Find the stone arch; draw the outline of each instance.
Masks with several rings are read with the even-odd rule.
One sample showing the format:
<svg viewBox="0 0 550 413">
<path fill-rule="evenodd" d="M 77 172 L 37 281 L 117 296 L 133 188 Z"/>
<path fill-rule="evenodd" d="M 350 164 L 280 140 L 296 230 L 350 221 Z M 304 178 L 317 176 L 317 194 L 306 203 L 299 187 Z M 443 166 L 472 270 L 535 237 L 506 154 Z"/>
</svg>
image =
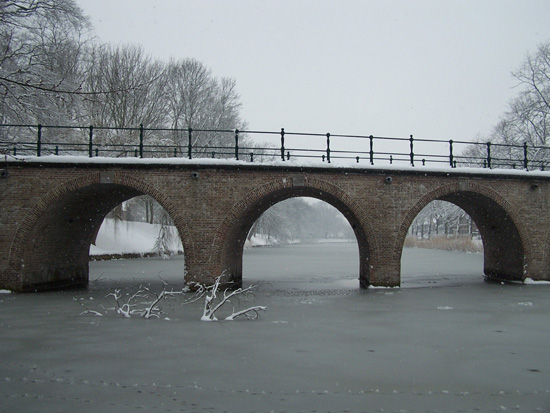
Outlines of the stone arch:
<svg viewBox="0 0 550 413">
<path fill-rule="evenodd" d="M 404 242 L 409 228 L 415 218 L 422 209 L 432 201 L 437 200 L 447 201 L 460 207 L 473 219 L 479 229 L 484 245 L 484 271 L 486 279 L 513 281 L 519 281 L 523 280 L 524 260 L 524 242 L 527 238 L 521 225 L 517 225 L 520 221 L 514 209 L 504 197 L 494 190 L 486 186 L 470 181 L 458 182 L 440 186 L 422 196 L 408 211 L 405 215 L 400 226 L 393 253 L 395 261 L 400 263 Z"/>
<path fill-rule="evenodd" d="M 139 195 L 149 195 L 162 205 L 172 217 L 179 232 L 184 248 L 189 247 L 190 238 L 187 227 L 176 207 L 158 190 L 150 184 L 123 173 L 108 174 L 108 179 L 100 172 L 94 172 L 62 183 L 44 195 L 30 210 L 18 228 L 11 247 L 9 257 L 10 272 L 18 277 L 18 291 L 33 291 L 87 286 L 88 277 L 89 246 L 106 214 L 119 203 Z"/>
<path fill-rule="evenodd" d="M 352 197 L 332 183 L 318 178 L 302 175 L 278 179 L 256 187 L 247 193 L 245 197 L 235 204 L 227 214 L 216 232 L 211 250 L 213 259 L 220 263 L 222 272 L 233 282 L 239 286 L 242 282 L 242 257 L 244 244 L 247 235 L 254 222 L 270 207 L 283 200 L 295 197 L 311 197 L 321 200 L 330 204 L 340 211 L 348 221 L 356 236 L 359 248 L 359 279 L 361 287 L 367 287 L 369 283 L 371 267 L 371 256 L 376 255 L 377 251 L 376 238 L 365 212 Z"/>
</svg>

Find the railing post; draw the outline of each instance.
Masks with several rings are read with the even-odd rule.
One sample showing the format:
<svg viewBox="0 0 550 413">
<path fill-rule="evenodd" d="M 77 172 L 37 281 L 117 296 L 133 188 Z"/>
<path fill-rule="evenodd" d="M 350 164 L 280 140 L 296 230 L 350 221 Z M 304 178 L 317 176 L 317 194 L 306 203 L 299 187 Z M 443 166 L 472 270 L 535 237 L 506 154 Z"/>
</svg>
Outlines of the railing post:
<svg viewBox="0 0 550 413">
<path fill-rule="evenodd" d="M 373 139 L 374 139 L 373 135 L 371 135 L 369 136 L 370 144 L 370 150 L 369 154 L 370 158 L 370 164 L 373 165 L 374 165 L 374 156 L 373 143 Z"/>
<path fill-rule="evenodd" d="M 192 129 L 190 126 L 188 129 L 188 159 L 192 159 Z"/>
<path fill-rule="evenodd" d="M 89 127 L 89 156 L 90 158 L 93 157 L 93 127 L 91 124 Z"/>
<path fill-rule="evenodd" d="M 527 142 L 524 142 L 523 148 L 524 152 L 524 157 L 523 164 L 525 170 L 528 170 L 528 151 Z"/>
<path fill-rule="evenodd" d="M 409 138 L 410 144 L 410 162 L 411 166 L 414 166 L 414 152 L 413 139 L 413 135 L 410 135 L 410 140 Z"/>
<path fill-rule="evenodd" d="M 37 157 L 40 157 L 41 155 L 42 136 L 42 125 L 40 124 L 38 124 L 37 141 Z"/>
<path fill-rule="evenodd" d="M 238 146 L 239 140 L 239 131 L 237 128 L 235 131 L 235 159 L 238 160 L 239 160 L 239 144 Z"/>
<path fill-rule="evenodd" d="M 139 152 L 139 157 L 142 158 L 143 158 L 143 147 L 144 135 L 144 131 L 143 124 L 140 124 L 139 128 L 140 132 Z"/>
<path fill-rule="evenodd" d="M 487 142 L 486 144 L 487 150 L 487 161 L 486 165 L 490 170 L 491 168 L 491 142 Z"/>
<path fill-rule="evenodd" d="M 280 131 L 281 139 L 281 157 L 282 161 L 285 161 L 285 133 L 284 128 L 281 128 L 281 133 Z"/>
<path fill-rule="evenodd" d="M 330 146 L 330 133 L 328 133 L 326 134 L 327 140 L 327 147 L 326 151 L 327 157 L 327 163 L 330 163 L 330 151 L 331 153 Z"/>
<path fill-rule="evenodd" d="M 455 164 L 454 160 L 453 149 L 453 140 L 449 140 L 449 149 L 450 151 L 449 160 L 451 168 L 453 168 Z"/>
</svg>

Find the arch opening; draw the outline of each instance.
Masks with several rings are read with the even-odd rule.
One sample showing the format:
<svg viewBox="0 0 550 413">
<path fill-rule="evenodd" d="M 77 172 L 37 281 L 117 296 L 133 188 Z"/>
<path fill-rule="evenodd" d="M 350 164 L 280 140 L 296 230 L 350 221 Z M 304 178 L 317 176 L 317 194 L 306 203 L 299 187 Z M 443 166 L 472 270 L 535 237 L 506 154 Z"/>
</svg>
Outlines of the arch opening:
<svg viewBox="0 0 550 413">
<path fill-rule="evenodd" d="M 344 216 L 336 209 L 325 202 L 303 197 L 297 197 L 284 200 L 267 209 L 255 222 L 249 232 L 243 253 L 243 282 L 254 284 L 262 283 L 270 288 L 287 290 L 294 289 L 341 289 L 356 288 L 359 259 L 357 242 L 353 231 Z"/>
<path fill-rule="evenodd" d="M 296 198 L 306 198 L 311 200 L 305 202 L 322 202 L 337 210 L 349 225 L 349 231 L 346 235 L 356 242 L 358 254 L 358 267 L 355 271 L 355 277 L 359 279 L 359 285 L 367 288 L 369 280 L 369 246 L 365 232 L 357 216 L 350 206 L 332 194 L 323 190 L 305 186 L 303 187 L 289 187 L 276 190 L 258 198 L 240 213 L 228 233 L 222 253 L 222 266 L 228 279 L 236 285 L 242 285 L 243 279 L 243 253 L 245 244 L 254 232 L 254 227 L 262 216 L 272 207 L 279 203 Z M 281 228 L 282 231 L 288 228 Z"/>
<path fill-rule="evenodd" d="M 524 249 L 520 233 L 506 207 L 488 195 L 471 191 L 450 191 L 445 194 L 437 196 L 425 202 L 421 207 L 433 208 L 429 202 L 436 201 L 435 205 L 455 205 L 450 209 L 456 211 L 464 211 L 463 222 L 456 222 L 462 226 L 461 232 L 465 234 L 469 242 L 460 241 L 463 245 L 467 244 L 471 250 L 475 250 L 476 243 L 483 258 L 481 274 L 486 281 L 505 281 L 514 282 L 523 280 L 524 264 Z M 414 223 L 413 219 L 423 214 L 423 210 L 410 219 L 409 232 Z M 401 252 L 405 243 L 405 234 L 402 234 Z M 454 274 L 460 273 L 460 263 L 459 268 L 453 269 Z"/>
<path fill-rule="evenodd" d="M 100 228 L 106 216 L 116 207 L 126 201 L 146 194 L 142 191 L 126 185 L 111 183 L 107 184 L 93 183 L 74 189 L 66 190 L 52 200 L 42 209 L 22 241 L 21 266 L 21 291 L 40 291 L 87 287 L 89 279 L 90 246 L 95 242 Z M 183 281 L 184 268 L 181 272 Z"/>
<path fill-rule="evenodd" d="M 114 281 L 118 284 L 125 282 L 149 284 L 163 282 L 172 285 L 184 283 L 182 270 L 184 266 L 183 249 L 179 233 L 167 211 L 157 202 L 148 195 L 142 195 L 128 200 L 118 205 L 107 214 L 98 230 L 90 247 L 90 280 Z M 126 259 L 125 263 L 119 260 Z"/>
<path fill-rule="evenodd" d="M 424 207 L 413 220 L 405 239 L 401 261 L 402 274 L 401 279 L 402 286 L 413 285 L 432 285 L 436 284 L 451 285 L 456 283 L 475 282 L 483 278 L 483 242 L 478 228 L 475 222 L 463 209 L 452 203 L 446 201 L 434 200 Z"/>
</svg>

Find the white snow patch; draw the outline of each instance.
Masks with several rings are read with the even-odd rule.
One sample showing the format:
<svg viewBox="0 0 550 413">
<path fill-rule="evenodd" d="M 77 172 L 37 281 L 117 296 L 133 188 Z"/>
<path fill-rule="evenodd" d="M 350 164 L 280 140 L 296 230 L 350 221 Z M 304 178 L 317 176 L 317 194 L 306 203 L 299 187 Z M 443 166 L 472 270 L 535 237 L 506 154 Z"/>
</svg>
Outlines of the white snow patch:
<svg viewBox="0 0 550 413">
<path fill-rule="evenodd" d="M 151 224 L 140 222 L 121 221 L 117 222 L 112 219 L 105 219 L 100 228 L 96 240 L 96 244 L 90 246 L 90 255 L 115 254 L 126 254 L 131 253 L 142 254 L 152 252 L 161 227 L 159 224 Z M 179 237 L 174 237 L 175 239 L 169 247 L 171 251 L 177 252 L 183 249 Z"/>
<path fill-rule="evenodd" d="M 244 248 L 248 248 L 266 246 L 272 245 L 274 242 L 269 240 L 267 237 L 260 235 L 254 235 L 256 236 L 252 236 L 250 240 L 247 239 L 245 242 Z"/>
<path fill-rule="evenodd" d="M 369 284 L 368 289 L 398 289 L 401 287 L 397 286 L 380 286 L 370 285 Z"/>
<path fill-rule="evenodd" d="M 550 283 L 550 281 L 546 281 L 540 280 L 542 281 L 536 281 L 530 278 L 526 278 L 523 282 L 524 284 L 529 285 L 549 285 Z"/>
<path fill-rule="evenodd" d="M 12 291 L 5 289 L 0 289 L 0 294 L 11 294 L 12 292 Z"/>
<path fill-rule="evenodd" d="M 452 310 L 455 308 L 448 306 L 438 306 L 437 309 L 442 310 Z"/>
<path fill-rule="evenodd" d="M 531 302 L 519 302 L 518 305 L 523 306 L 533 306 L 533 303 Z"/>
</svg>

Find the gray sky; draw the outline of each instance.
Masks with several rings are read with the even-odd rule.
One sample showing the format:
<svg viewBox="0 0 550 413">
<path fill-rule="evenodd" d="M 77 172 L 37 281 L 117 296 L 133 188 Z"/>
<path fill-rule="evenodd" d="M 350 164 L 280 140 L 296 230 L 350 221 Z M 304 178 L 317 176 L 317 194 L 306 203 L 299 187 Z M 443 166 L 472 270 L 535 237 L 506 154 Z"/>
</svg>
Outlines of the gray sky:
<svg viewBox="0 0 550 413">
<path fill-rule="evenodd" d="M 235 78 L 243 105 L 242 114 L 250 129 L 306 132 L 358 134 L 381 136 L 407 136 L 413 133 L 417 138 L 468 140 L 488 133 L 517 91 L 511 72 L 521 64 L 528 52 L 534 52 L 539 43 L 550 41 L 550 0 L 484 0 L 424 1 L 280 0 L 276 1 L 244 0 L 220 1 L 208 0 L 76 0 L 90 18 L 101 41 L 116 44 L 139 44 L 154 57 L 162 59 L 191 57 L 199 60 L 211 68 L 215 76 Z"/>
</svg>

